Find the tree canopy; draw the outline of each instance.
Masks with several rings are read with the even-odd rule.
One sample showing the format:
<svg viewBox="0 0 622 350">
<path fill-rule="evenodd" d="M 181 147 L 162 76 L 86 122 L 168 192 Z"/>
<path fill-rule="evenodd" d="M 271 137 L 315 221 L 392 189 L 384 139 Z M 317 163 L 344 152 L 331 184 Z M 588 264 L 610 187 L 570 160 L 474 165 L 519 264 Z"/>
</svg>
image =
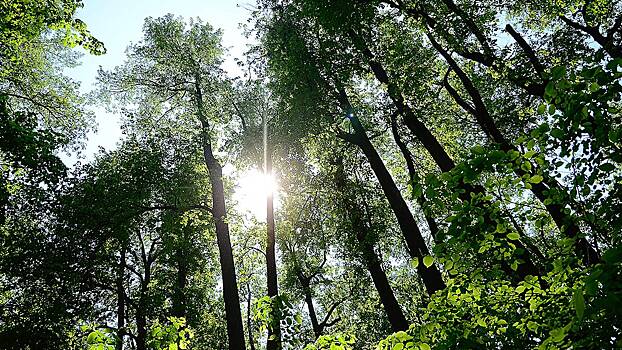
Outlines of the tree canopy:
<svg viewBox="0 0 622 350">
<path fill-rule="evenodd" d="M 258 0 L 250 5 L 245 32 L 252 43 L 238 60 L 244 76 L 234 77 L 222 67 L 228 53 L 220 30 L 199 18 L 183 18 L 173 14 L 145 18 L 141 39 L 128 44 L 122 64 L 98 71 L 96 87 L 87 98 L 65 71 L 79 62 L 79 46 L 90 55 L 105 54 L 105 47 L 75 15 L 83 1 L 0 1 L 0 349 L 168 349 L 327 349 L 606 349 L 622 347 L 622 3 L 616 0 L 539 1 L 375 0 L 349 1 L 301 0 Z M 82 149 L 93 126 L 92 101 L 121 116 L 123 135 L 113 150 L 101 149 L 86 162 L 67 167 L 59 155 Z M 241 179 L 247 174 L 265 213 L 258 218 L 244 210 Z"/>
</svg>

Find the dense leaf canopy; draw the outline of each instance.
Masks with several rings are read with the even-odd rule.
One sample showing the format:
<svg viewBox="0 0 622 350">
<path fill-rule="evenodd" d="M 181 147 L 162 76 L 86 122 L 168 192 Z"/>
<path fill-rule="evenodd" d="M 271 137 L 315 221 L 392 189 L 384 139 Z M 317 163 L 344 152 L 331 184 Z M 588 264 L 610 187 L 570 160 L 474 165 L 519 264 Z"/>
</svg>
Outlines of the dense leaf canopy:
<svg viewBox="0 0 622 350">
<path fill-rule="evenodd" d="M 250 8 L 246 32 L 253 43 L 238 61 L 245 76 L 233 78 L 221 68 L 227 54 L 221 32 L 199 18 L 184 19 L 173 14 L 145 18 L 142 39 L 128 45 L 123 63 L 110 70 L 99 69 L 93 100 L 121 115 L 123 136 L 114 150 L 100 150 L 87 162 L 67 168 L 58 155 L 82 148 L 94 117 L 77 84 L 62 72 L 78 63 L 77 45 L 91 54 L 105 54 L 104 46 L 75 15 L 83 1 L 0 0 L 0 349 L 268 349 L 378 349 L 606 349 L 622 347 L 622 2 L 615 0 L 538 1 L 386 0 L 342 1 L 310 0 L 257 0 Z M 265 204 L 261 218 L 244 211 L 242 177 L 260 173 L 267 179 L 251 179 L 254 194 Z M 268 189 L 271 176 L 279 183 L 276 189 Z"/>
</svg>

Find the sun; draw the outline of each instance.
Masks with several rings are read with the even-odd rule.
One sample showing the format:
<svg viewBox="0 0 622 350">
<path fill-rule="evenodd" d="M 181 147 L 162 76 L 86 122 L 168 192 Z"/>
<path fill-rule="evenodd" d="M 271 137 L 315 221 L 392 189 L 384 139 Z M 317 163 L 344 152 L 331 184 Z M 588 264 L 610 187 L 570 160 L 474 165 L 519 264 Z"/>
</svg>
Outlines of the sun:
<svg viewBox="0 0 622 350">
<path fill-rule="evenodd" d="M 274 196 L 274 207 L 277 208 L 279 202 L 278 189 L 278 184 L 274 176 L 270 176 L 257 169 L 254 168 L 243 173 L 238 178 L 234 194 L 234 200 L 236 201 L 241 212 L 246 214 L 250 213 L 256 220 L 265 222 L 266 218 L 266 204 L 267 196 L 271 194 Z"/>
</svg>

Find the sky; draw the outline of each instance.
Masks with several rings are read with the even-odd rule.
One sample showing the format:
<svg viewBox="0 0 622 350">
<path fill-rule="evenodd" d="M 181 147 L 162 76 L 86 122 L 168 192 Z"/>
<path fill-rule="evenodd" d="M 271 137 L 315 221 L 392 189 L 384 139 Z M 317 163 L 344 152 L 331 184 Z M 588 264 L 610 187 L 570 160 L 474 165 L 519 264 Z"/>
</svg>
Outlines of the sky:
<svg viewBox="0 0 622 350">
<path fill-rule="evenodd" d="M 240 24 L 245 23 L 250 14 L 251 0 L 84 0 L 85 7 L 79 10 L 76 16 L 85 22 L 93 35 L 104 43 L 107 50 L 106 55 L 98 56 L 84 54 L 81 66 L 65 71 L 68 76 L 81 83 L 81 92 L 86 93 L 92 90 L 96 81 L 97 71 L 100 66 L 105 70 L 110 70 L 124 62 L 125 50 L 129 43 L 139 41 L 142 37 L 142 25 L 146 17 L 158 17 L 169 13 L 186 18 L 198 17 L 223 31 L 223 46 L 229 49 L 223 67 L 231 77 L 240 76 L 241 72 L 234 59 L 243 57 L 248 41 L 244 36 Z M 238 204 L 238 209 L 251 215 L 261 221 L 265 220 L 265 188 L 276 188 L 271 178 L 267 180 L 258 170 L 251 170 L 247 173 L 239 174 L 234 199 Z M 99 147 L 112 151 L 122 136 L 120 126 L 119 116 L 108 112 L 104 108 L 93 107 L 96 116 L 97 132 L 89 134 L 85 149 L 82 153 L 80 161 L 84 163 L 92 159 Z M 70 166 L 74 165 L 78 159 L 76 155 L 62 155 L 64 162 Z M 225 167 L 230 176 L 232 170 Z M 274 205 L 278 207 L 278 196 Z"/>
<path fill-rule="evenodd" d="M 234 61 L 235 57 L 242 57 L 246 47 L 247 41 L 239 27 L 239 23 L 244 23 L 248 17 L 251 0 L 84 0 L 85 6 L 75 15 L 86 23 L 91 33 L 105 44 L 108 53 L 101 56 L 83 55 L 81 66 L 65 71 L 68 76 L 81 83 L 81 91 L 85 93 L 93 89 L 99 65 L 105 70 L 109 70 L 123 63 L 125 56 L 125 49 L 130 42 L 136 42 L 141 39 L 143 22 L 146 17 L 158 17 L 169 13 L 186 18 L 199 17 L 213 26 L 223 30 L 223 45 L 230 50 L 223 67 L 231 76 L 239 75 L 240 71 Z M 108 113 L 102 108 L 93 108 L 96 115 L 97 132 L 89 134 L 83 157 L 88 161 L 100 146 L 108 150 L 114 149 L 116 143 L 121 137 L 119 118 L 113 113 Z M 63 157 L 66 163 L 73 164 L 77 159 L 75 155 Z"/>
</svg>

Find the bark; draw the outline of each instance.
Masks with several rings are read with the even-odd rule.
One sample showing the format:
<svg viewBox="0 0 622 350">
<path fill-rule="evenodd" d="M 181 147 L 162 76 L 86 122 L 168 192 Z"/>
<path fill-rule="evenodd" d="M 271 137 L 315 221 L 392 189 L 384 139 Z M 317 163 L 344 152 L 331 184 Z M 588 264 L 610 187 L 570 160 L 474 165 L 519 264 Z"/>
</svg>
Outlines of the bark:
<svg viewBox="0 0 622 350">
<path fill-rule="evenodd" d="M 414 164 L 412 154 L 405 143 L 401 140 L 397 126 L 395 115 L 391 115 L 391 128 L 394 139 L 406 162 L 411 185 L 413 189 L 416 184 L 416 179 L 418 178 Z M 422 210 L 430 231 L 432 238 L 436 240 L 439 231 L 438 226 L 435 220 L 425 209 L 427 206 L 427 199 L 423 193 L 415 198 Z"/>
<path fill-rule="evenodd" d="M 339 95 L 339 99 L 342 107 L 348 115 L 351 123 L 354 130 L 354 134 L 338 135 L 345 140 L 358 146 L 364 154 L 377 178 L 395 216 L 406 242 L 411 257 L 418 259 L 420 263 L 417 268 L 418 272 L 422 279 L 427 291 L 431 295 L 436 291 L 444 289 L 445 285 L 436 264 L 426 267 L 422 262 L 422 258 L 430 254 L 417 223 L 409 209 L 407 204 L 380 156 L 369 139 L 364 128 L 356 116 L 354 116 L 352 107 L 344 90 L 340 88 Z"/>
<path fill-rule="evenodd" d="M 615 39 L 614 37 L 617 31 L 619 31 L 622 21 L 622 15 L 618 16 L 613 26 L 608 30 L 606 35 L 602 34 L 597 26 L 583 25 L 562 15 L 559 18 L 566 24 L 571 27 L 587 34 L 595 41 L 613 58 L 622 58 L 622 45 L 615 43 Z"/>
<path fill-rule="evenodd" d="M 177 248 L 176 252 L 177 266 L 176 282 L 173 299 L 173 303 L 172 310 L 173 316 L 178 317 L 186 317 L 186 307 L 185 292 L 187 281 L 188 268 L 183 248 Z"/>
<path fill-rule="evenodd" d="M 275 239 L 275 226 L 273 202 L 273 193 L 268 193 L 266 202 L 267 206 L 267 240 L 266 255 L 267 277 L 267 286 L 268 296 L 273 297 L 278 297 L 278 284 L 275 249 L 276 244 Z M 275 330 L 269 329 L 268 333 L 267 350 L 275 350 L 281 348 L 281 337 L 280 322 L 276 322 Z M 264 167 L 266 176 L 272 176 L 272 153 L 268 146 L 267 137 L 267 124 L 264 118 L 264 157 L 265 163 Z M 270 339 L 274 336 L 275 339 Z"/>
<path fill-rule="evenodd" d="M 251 308 L 252 295 L 251 291 L 250 284 L 247 283 L 247 329 L 249 341 L 250 350 L 255 350 L 255 344 L 253 336 L 253 329 L 252 325 Z"/>
<path fill-rule="evenodd" d="M 584 237 L 579 237 L 580 229 L 573 219 L 564 213 L 564 208 L 559 204 L 554 203 L 548 204 L 544 204 L 544 202 L 552 191 L 563 193 L 565 192 L 555 179 L 545 176 L 543 181 L 532 185 L 531 191 L 535 196 L 545 207 L 547 211 L 562 233 L 575 240 L 575 246 L 577 254 L 582 257 L 584 262 L 589 265 L 597 263 L 600 259 L 599 255 Z M 458 77 L 470 96 L 473 103 L 473 107 L 462 107 L 468 112 L 474 116 L 477 122 L 484 131 L 490 140 L 500 145 L 501 149 L 506 152 L 511 151 L 520 151 L 501 133 L 489 112 L 478 89 L 474 86 L 471 80 L 446 50 L 442 48 L 438 42 L 428 33 L 428 37 L 436 50 L 441 54 Z M 446 85 L 447 89 L 460 106 L 468 105 L 447 82 Z M 527 174 L 531 176 L 534 172 L 528 172 L 520 168 L 513 168 L 517 176 L 522 177 Z M 532 165 L 533 170 L 538 166 Z"/>
<path fill-rule="evenodd" d="M 323 331 L 320 327 L 314 305 L 310 285 L 310 279 L 303 276 L 301 272 L 298 272 L 297 277 L 302 288 L 308 310 L 314 333 L 316 339 L 322 335 Z"/>
<path fill-rule="evenodd" d="M 367 46 L 353 31 L 351 35 L 356 45 L 366 58 L 369 66 L 378 81 L 386 85 L 389 96 L 396 108 L 399 115 L 404 118 L 404 123 L 420 142 L 439 166 L 443 172 L 449 171 L 455 167 L 455 163 L 447 153 L 444 148 L 432 133 L 427 126 L 418 119 L 412 109 L 406 103 L 398 87 L 392 82 L 383 66 L 375 60 L 374 56 Z"/>
<path fill-rule="evenodd" d="M 356 133 L 351 135 L 350 141 L 357 145 L 364 154 L 368 161 L 381 186 L 386 197 L 396 217 L 401 230 L 406 242 L 410 255 L 421 262 L 423 258 L 430 254 L 417 223 L 409 209 L 407 204 L 403 198 L 401 193 L 378 153 L 368 138 L 364 129 L 357 117 L 350 113 L 350 121 Z M 427 290 L 430 295 L 437 291 L 446 288 L 440 272 L 435 263 L 428 268 L 422 263 L 420 263 L 417 269 Z"/>
<path fill-rule="evenodd" d="M 124 245 L 121 249 L 120 254 L 119 264 L 117 272 L 116 284 L 117 302 L 117 335 L 118 341 L 115 346 L 115 350 L 123 350 L 123 340 L 125 333 L 125 296 L 126 298 L 125 292 L 124 283 L 126 264 L 126 248 Z"/>
<path fill-rule="evenodd" d="M 443 147 L 424 124 L 416 117 L 412 109 L 406 103 L 402 93 L 397 85 L 389 79 L 388 74 L 384 68 L 376 59 L 365 43 L 353 31 L 350 34 L 358 48 L 367 59 L 371 70 L 378 81 L 385 84 L 387 88 L 389 96 L 396 107 L 398 114 L 403 116 L 405 124 L 411 131 L 421 142 L 428 151 L 439 167 L 444 172 L 452 170 L 455 166 L 455 162 L 446 152 Z M 524 249 L 524 255 L 520 257 L 526 262 L 519 265 L 517 271 L 518 275 L 522 279 L 528 275 L 540 275 L 539 271 L 528 255 L 528 250 Z M 482 193 L 485 189 L 462 183 L 458 185 L 466 191 L 460 195 L 460 199 L 464 201 L 471 201 L 470 193 Z M 523 248 L 521 242 L 516 242 L 517 248 Z M 490 218 L 486 218 L 486 221 L 491 224 Z M 512 275 L 510 270 L 506 269 L 509 275 Z M 487 126 L 487 130 L 495 130 Z"/>
<path fill-rule="evenodd" d="M 543 66 L 539 60 L 534 50 L 520 34 L 514 30 L 514 28 L 508 23 L 505 28 L 505 29 L 513 38 L 518 44 L 527 56 L 531 64 L 534 68 L 541 79 L 544 79 L 545 72 Z"/>
<path fill-rule="evenodd" d="M 346 179 L 343 170 L 343 165 L 340 159 L 339 160 L 335 181 L 339 192 L 345 194 L 344 204 L 356 236 L 363 259 L 366 267 L 370 273 L 373 282 L 392 328 L 394 332 L 408 330 L 408 323 L 402 311 L 390 285 L 386 275 L 382 268 L 378 257 L 368 236 L 369 231 L 362 214 L 362 210 L 355 200 L 347 196 L 346 183 Z"/>
<path fill-rule="evenodd" d="M 137 307 L 136 312 L 136 326 L 137 330 L 136 343 L 136 350 L 146 350 L 147 332 L 147 319 L 146 315 L 148 286 L 149 286 L 151 279 L 151 263 L 145 258 L 143 262 L 144 266 L 144 276 L 141 282 L 140 296 Z"/>
<path fill-rule="evenodd" d="M 223 295 L 227 325 L 228 344 L 230 350 L 238 350 L 245 349 L 245 339 L 241 314 L 235 267 L 227 220 L 224 187 L 222 176 L 222 167 L 214 155 L 209 135 L 209 126 L 203 104 L 203 99 L 200 81 L 200 77 L 195 77 L 195 101 L 197 105 L 197 116 L 201 124 L 203 156 L 209 175 L 212 191 L 212 212 L 216 230 L 217 242 L 222 275 L 223 289 Z"/>
</svg>

